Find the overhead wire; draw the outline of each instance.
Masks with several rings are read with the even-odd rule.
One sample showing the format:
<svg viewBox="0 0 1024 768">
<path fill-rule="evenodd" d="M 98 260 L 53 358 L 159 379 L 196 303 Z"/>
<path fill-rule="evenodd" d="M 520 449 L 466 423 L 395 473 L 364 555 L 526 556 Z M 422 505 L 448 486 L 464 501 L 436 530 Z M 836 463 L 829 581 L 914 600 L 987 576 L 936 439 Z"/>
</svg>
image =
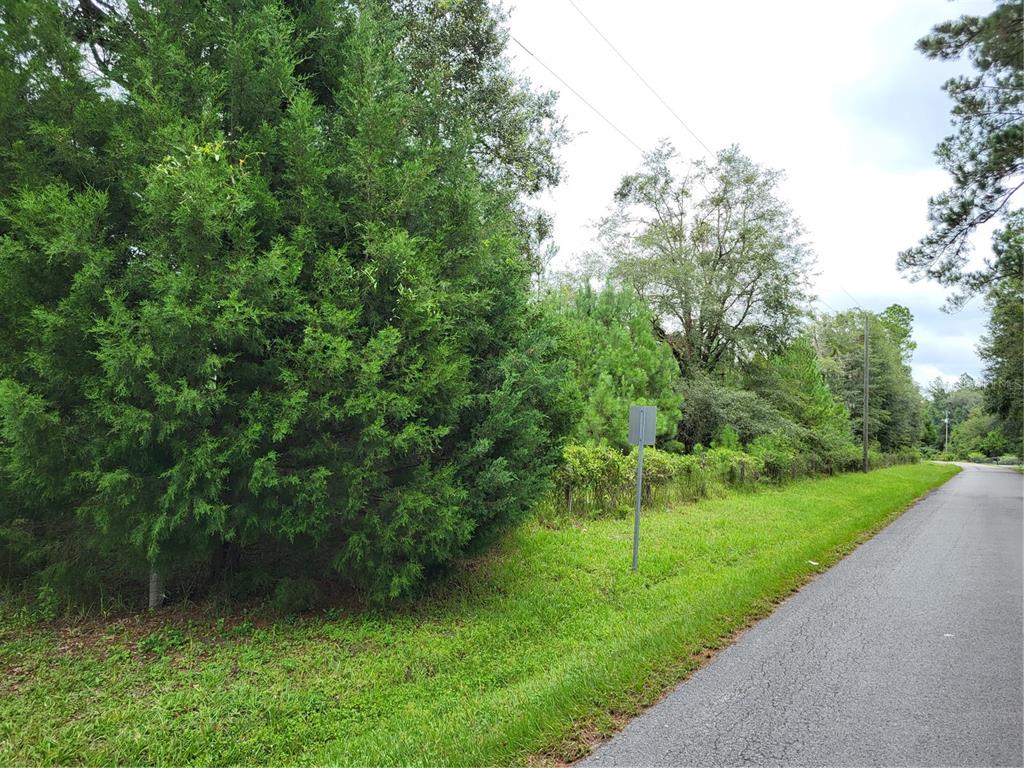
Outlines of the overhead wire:
<svg viewBox="0 0 1024 768">
<path fill-rule="evenodd" d="M 839 284 L 838 287 L 853 303 L 852 309 L 842 310 L 837 309 L 819 296 L 815 296 L 813 300 L 822 304 L 827 307 L 833 312 L 837 314 L 854 309 L 864 312 L 867 311 L 861 304 L 843 285 Z"/>
<path fill-rule="evenodd" d="M 567 0 L 570 4 L 595 32 L 658 100 L 679 123 L 701 146 L 712 158 L 716 155 L 710 148 L 696 133 L 676 112 L 667 101 L 633 65 L 610 40 L 582 10 L 574 0 Z"/>
<path fill-rule="evenodd" d="M 815 296 L 813 300 L 822 304 L 833 312 L 839 315 L 839 310 L 836 309 L 830 304 L 819 296 Z"/>
<path fill-rule="evenodd" d="M 638 143 L 631 138 L 610 119 L 607 117 L 580 93 L 513 35 L 510 35 L 511 39 L 524 51 L 534 59 L 547 71 L 614 130 L 626 141 L 643 154 L 645 151 Z"/>
<path fill-rule="evenodd" d="M 859 309 L 863 312 L 866 311 L 857 299 L 848 291 L 841 285 L 839 285 L 840 289 L 854 302 L 854 306 Z"/>
</svg>

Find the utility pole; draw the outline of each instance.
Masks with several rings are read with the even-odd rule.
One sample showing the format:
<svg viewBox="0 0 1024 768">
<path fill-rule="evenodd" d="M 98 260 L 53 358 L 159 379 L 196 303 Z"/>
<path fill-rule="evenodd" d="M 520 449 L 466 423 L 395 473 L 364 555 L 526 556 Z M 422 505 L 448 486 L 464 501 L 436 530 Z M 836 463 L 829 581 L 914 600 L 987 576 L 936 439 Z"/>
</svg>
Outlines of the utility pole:
<svg viewBox="0 0 1024 768">
<path fill-rule="evenodd" d="M 869 472 L 869 461 L 868 457 L 869 445 L 869 430 L 868 426 L 869 416 L 869 328 L 867 311 L 864 311 L 864 348 L 863 371 L 863 401 L 862 430 L 863 444 L 862 467 L 864 473 Z"/>
<path fill-rule="evenodd" d="M 944 453 L 948 453 L 949 427 L 949 413 L 948 408 L 945 413 L 944 423 L 945 427 Z"/>
</svg>

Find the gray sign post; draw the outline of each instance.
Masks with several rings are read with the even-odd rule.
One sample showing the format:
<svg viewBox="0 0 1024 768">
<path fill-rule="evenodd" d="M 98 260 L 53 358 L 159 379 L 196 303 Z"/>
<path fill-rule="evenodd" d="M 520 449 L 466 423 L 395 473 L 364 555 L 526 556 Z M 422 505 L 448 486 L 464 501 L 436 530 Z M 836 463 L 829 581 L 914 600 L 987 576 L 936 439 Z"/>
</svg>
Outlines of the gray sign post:
<svg viewBox="0 0 1024 768">
<path fill-rule="evenodd" d="M 642 496 L 643 457 L 644 445 L 655 445 L 656 421 L 657 406 L 642 406 L 632 405 L 629 411 L 629 444 L 638 446 L 636 492 L 632 568 L 634 572 L 638 570 L 638 554 L 640 523 L 640 511 Z"/>
</svg>

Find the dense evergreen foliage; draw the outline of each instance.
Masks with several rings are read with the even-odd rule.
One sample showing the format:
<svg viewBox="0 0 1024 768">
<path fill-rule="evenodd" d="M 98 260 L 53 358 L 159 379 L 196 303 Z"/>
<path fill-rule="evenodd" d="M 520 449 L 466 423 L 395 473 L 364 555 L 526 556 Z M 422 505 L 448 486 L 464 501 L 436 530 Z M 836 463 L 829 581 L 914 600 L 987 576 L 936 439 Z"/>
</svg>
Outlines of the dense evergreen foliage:
<svg viewBox="0 0 1024 768">
<path fill-rule="evenodd" d="M 866 321 L 869 344 L 868 369 L 869 377 L 869 410 L 867 418 L 869 440 L 877 443 L 882 451 L 891 451 L 918 445 L 924 428 L 922 398 L 913 380 L 903 348 L 910 335 L 909 312 L 903 307 L 894 306 L 881 313 L 847 312 L 821 318 L 815 325 L 813 331 L 829 386 L 845 404 L 851 416 L 858 441 L 862 440 L 864 368 L 863 346 Z M 893 316 L 902 317 L 902 322 L 893 323 Z"/>
<path fill-rule="evenodd" d="M 947 458 L 959 460 L 975 460 L 996 459 L 1019 462 L 1021 451 L 1019 427 L 1013 422 L 1014 414 L 1011 409 L 1006 416 L 993 407 L 992 384 L 980 384 L 967 374 L 963 374 L 953 385 L 947 387 L 941 379 L 934 380 L 926 389 L 926 413 L 932 424 L 926 426 L 923 442 L 926 450 L 932 450 Z M 948 416 L 948 436 L 946 420 Z"/>
<path fill-rule="evenodd" d="M 970 237 L 980 225 L 993 219 L 998 221 L 1012 211 L 1012 198 L 1022 185 L 1021 175 L 1024 170 L 1024 14 L 1019 0 L 1001 1 L 988 16 L 966 16 L 936 25 L 931 34 L 918 41 L 918 48 L 931 59 L 954 60 L 967 56 L 976 72 L 948 80 L 943 87 L 953 102 L 952 115 L 955 132 L 941 142 L 935 151 L 937 159 L 953 178 L 952 187 L 929 200 L 930 232 L 914 247 L 900 254 L 899 265 L 916 277 L 927 276 L 958 290 L 951 300 L 957 306 L 971 296 L 989 289 L 1003 276 L 998 260 L 987 260 L 983 268 L 974 270 L 968 263 L 971 247 Z"/>
<path fill-rule="evenodd" d="M 574 434 L 578 440 L 609 444 L 626 449 L 628 411 L 631 404 L 649 404 L 658 406 L 658 435 L 665 440 L 674 440 L 680 415 L 680 396 L 678 392 L 679 369 L 669 347 L 654 335 L 655 321 L 647 306 L 633 293 L 608 285 L 598 292 L 584 282 L 577 290 L 566 287 L 551 293 L 544 298 L 543 309 L 558 318 L 560 332 L 568 358 L 572 361 L 583 407 L 583 415 Z"/>
<path fill-rule="evenodd" d="M 682 383 L 685 407 L 679 438 L 686 446 L 726 444 L 730 441 L 724 435 L 734 434 L 739 445 L 749 445 L 759 440 L 771 439 L 795 452 L 838 458 L 848 454 L 853 445 L 847 408 L 831 390 L 824 376 L 822 364 L 808 337 L 801 337 L 778 355 L 754 358 L 749 365 L 737 370 L 729 377 L 716 377 L 698 373 Z"/>
<path fill-rule="evenodd" d="M 963 422 L 974 409 L 981 407 L 984 398 L 982 389 L 970 375 L 964 374 L 949 388 L 942 379 L 937 378 L 927 386 L 925 392 L 928 423 L 925 427 L 924 445 L 943 452 L 946 447 L 946 420 L 948 416 L 950 428 Z"/>
<path fill-rule="evenodd" d="M 1018 210 L 1009 217 L 1005 228 L 999 232 L 994 240 L 995 260 L 1003 267 L 1001 279 L 994 283 L 987 293 L 987 304 L 990 314 L 987 333 L 978 350 L 985 364 L 985 399 L 987 410 L 998 418 L 1000 431 L 1006 442 L 1007 450 L 1024 457 L 1024 211 Z"/>
<path fill-rule="evenodd" d="M 557 177 L 549 97 L 533 95 L 503 70 L 501 31 L 487 3 L 434 4 L 167 2 L 140 4 L 5 2 L 0 27 L 0 101 L 5 105 L 0 150 L 0 382 L 0 524 L 10 559 L 75 584 L 89 581 L 87 569 L 102 567 L 136 580 L 150 568 L 172 575 L 255 563 L 261 581 L 282 571 L 332 572 L 377 598 L 401 596 L 487 531 L 520 520 L 545 488 L 577 409 L 567 368 L 529 299 L 531 221 L 521 198 Z"/>
</svg>

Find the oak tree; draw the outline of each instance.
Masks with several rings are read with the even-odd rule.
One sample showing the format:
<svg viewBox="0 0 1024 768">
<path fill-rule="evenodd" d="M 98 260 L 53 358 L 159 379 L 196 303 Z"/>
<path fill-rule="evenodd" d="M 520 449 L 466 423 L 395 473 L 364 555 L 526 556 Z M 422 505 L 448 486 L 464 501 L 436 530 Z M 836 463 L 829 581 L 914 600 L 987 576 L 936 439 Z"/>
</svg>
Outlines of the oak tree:
<svg viewBox="0 0 1024 768">
<path fill-rule="evenodd" d="M 799 222 L 777 191 L 782 174 L 758 165 L 734 147 L 721 151 L 713 162 L 697 161 L 686 174 L 678 171 L 678 159 L 672 145 L 665 143 L 647 156 L 640 171 L 623 178 L 615 194 L 613 211 L 598 224 L 601 256 L 607 262 L 612 278 L 636 291 L 652 309 L 686 376 L 697 371 L 710 371 L 756 353 L 769 354 L 784 347 L 795 334 L 804 310 L 811 259 Z"/>
</svg>

